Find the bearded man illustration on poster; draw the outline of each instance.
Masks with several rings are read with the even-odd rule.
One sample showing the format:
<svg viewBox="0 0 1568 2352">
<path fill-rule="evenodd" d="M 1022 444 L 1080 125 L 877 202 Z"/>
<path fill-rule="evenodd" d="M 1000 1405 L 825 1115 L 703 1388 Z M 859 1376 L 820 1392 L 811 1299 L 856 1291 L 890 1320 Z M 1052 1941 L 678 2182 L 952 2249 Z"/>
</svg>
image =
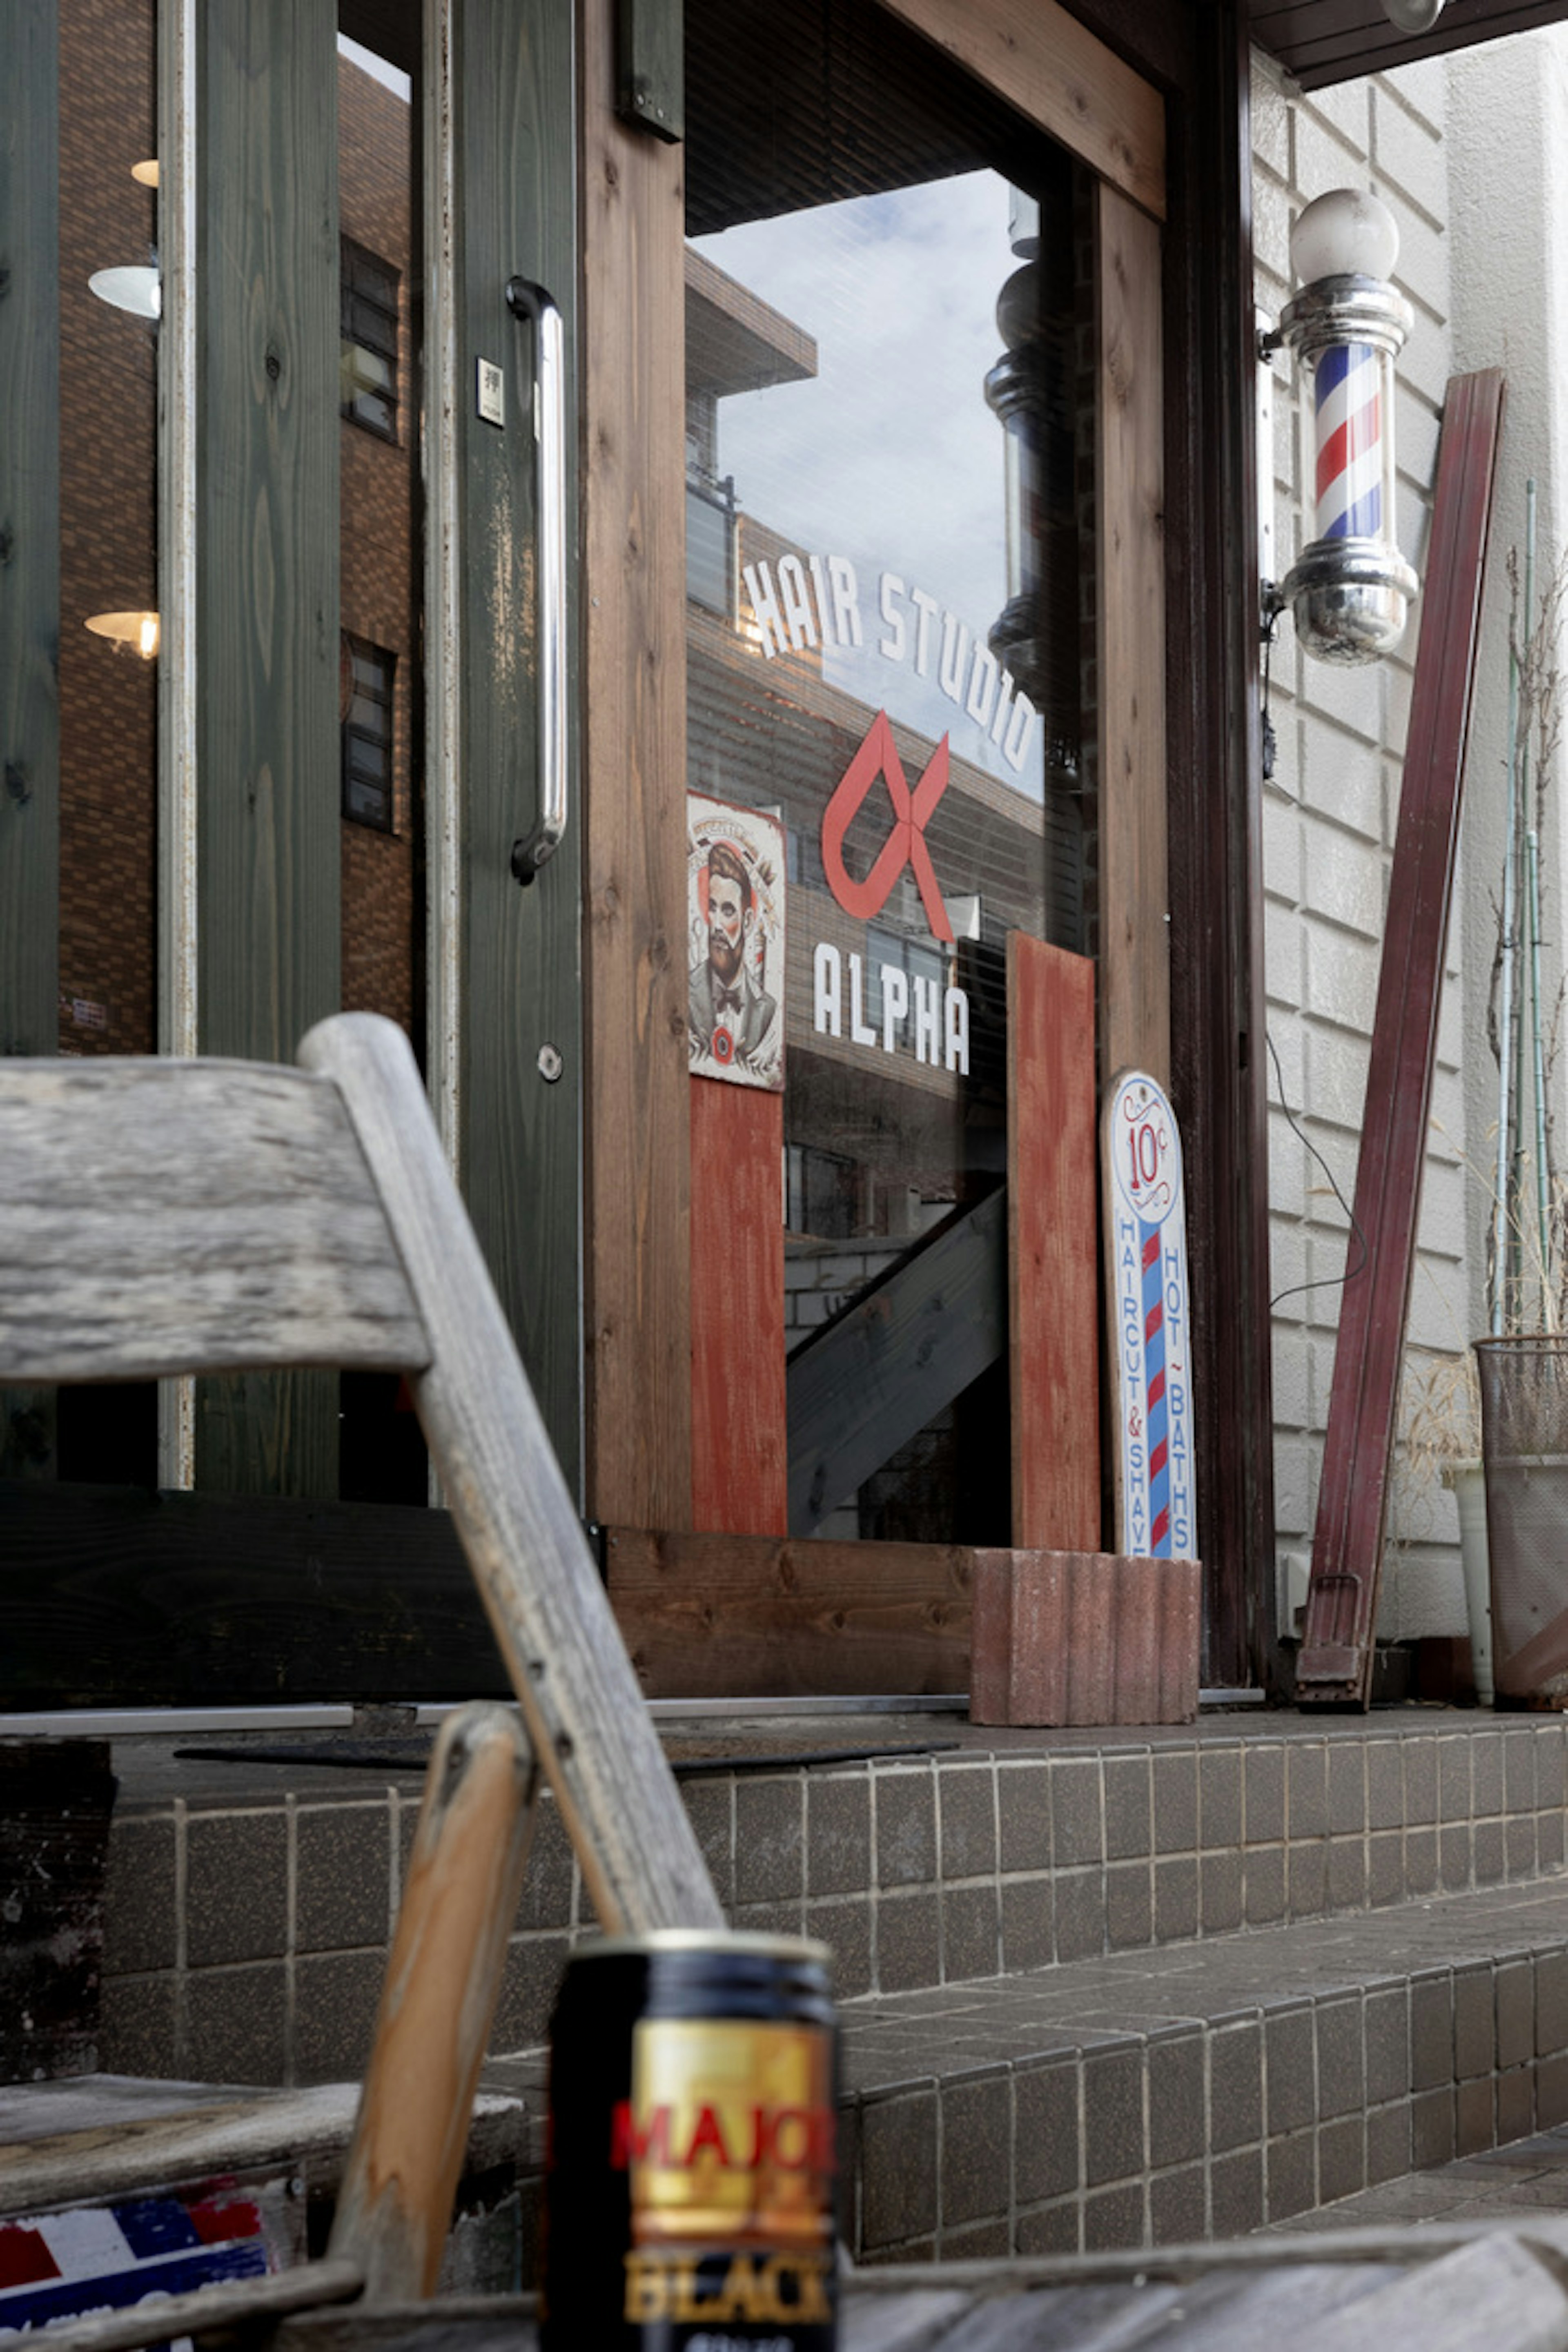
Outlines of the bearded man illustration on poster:
<svg viewBox="0 0 1568 2352">
<path fill-rule="evenodd" d="M 784 840 L 782 824 L 770 815 L 689 793 L 689 1066 L 692 1074 L 781 1092 L 784 1083 Z"/>
</svg>

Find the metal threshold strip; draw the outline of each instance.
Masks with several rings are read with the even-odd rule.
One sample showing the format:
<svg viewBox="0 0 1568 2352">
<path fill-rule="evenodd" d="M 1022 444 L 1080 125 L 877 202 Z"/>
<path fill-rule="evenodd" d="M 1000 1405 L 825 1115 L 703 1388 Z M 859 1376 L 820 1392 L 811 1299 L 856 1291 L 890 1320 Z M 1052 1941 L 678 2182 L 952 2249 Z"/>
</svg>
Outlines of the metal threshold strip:
<svg viewBox="0 0 1568 2352">
<path fill-rule="evenodd" d="M 308 1732 L 353 1729 L 356 1718 L 353 1707 L 346 1704 L 284 1706 L 55 1710 L 0 1716 L 0 1738 L 171 1737 L 250 1732 Z M 967 1693 L 650 1701 L 649 1713 L 659 1723 L 847 1716 L 968 1715 Z M 1251 1688 L 1217 1688 L 1200 1691 L 1200 1706 L 1206 1709 L 1264 1706 L 1267 1694 Z M 411 1728 L 438 1725 L 461 1701 L 413 1702 Z"/>
</svg>

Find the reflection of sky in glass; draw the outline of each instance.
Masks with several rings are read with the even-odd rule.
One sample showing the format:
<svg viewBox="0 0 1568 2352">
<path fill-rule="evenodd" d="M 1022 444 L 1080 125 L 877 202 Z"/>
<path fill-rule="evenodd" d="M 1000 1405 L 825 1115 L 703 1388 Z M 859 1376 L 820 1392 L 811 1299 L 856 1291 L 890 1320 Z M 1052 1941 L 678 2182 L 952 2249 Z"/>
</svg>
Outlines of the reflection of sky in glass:
<svg viewBox="0 0 1568 2352">
<path fill-rule="evenodd" d="M 735 227 L 696 241 L 698 250 L 816 339 L 820 368 L 816 379 L 729 395 L 720 403 L 718 472 L 732 475 L 741 507 L 811 553 L 847 556 L 856 568 L 865 642 L 858 651 L 826 648 L 824 671 L 837 684 L 933 738 L 950 732 L 954 751 L 1018 786 L 1039 793 L 1038 743 L 1020 777 L 965 712 L 939 690 L 933 648 L 929 677 L 879 656 L 878 580 L 885 571 L 933 596 L 983 642 L 1006 601 L 1003 433 L 984 398 L 984 378 L 1002 352 L 994 312 L 998 290 L 1017 264 L 1007 241 L 1008 185 L 994 173 L 978 172 L 897 193 L 856 199 Z"/>
</svg>

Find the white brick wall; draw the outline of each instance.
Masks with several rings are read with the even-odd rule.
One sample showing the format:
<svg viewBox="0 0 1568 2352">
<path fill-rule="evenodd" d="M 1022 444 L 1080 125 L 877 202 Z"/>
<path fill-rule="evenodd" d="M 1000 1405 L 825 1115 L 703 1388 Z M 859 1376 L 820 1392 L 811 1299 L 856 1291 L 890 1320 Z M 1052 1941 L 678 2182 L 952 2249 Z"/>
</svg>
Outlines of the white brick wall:
<svg viewBox="0 0 1568 2352">
<path fill-rule="evenodd" d="M 1287 1099 L 1348 1201 L 1353 1198 L 1417 625 L 1391 661 L 1348 672 L 1305 657 L 1286 618 L 1273 651 L 1273 717 L 1279 746 L 1274 778 L 1264 787 L 1265 964 L 1269 1021 Z M 1427 67 L 1305 98 L 1289 98 L 1270 68 L 1260 61 L 1254 79 L 1254 205 L 1258 301 L 1274 315 L 1288 297 L 1289 226 L 1307 200 L 1336 185 L 1371 186 L 1390 205 L 1401 227 L 1400 284 L 1417 316 L 1399 367 L 1396 409 L 1401 551 L 1421 567 L 1442 397 L 1452 362 L 1445 75 Z M 1349 1228 L 1329 1180 L 1277 1108 L 1270 1116 L 1270 1187 L 1275 1345 L 1276 1508 L 1281 1561 L 1310 1549 L 1314 1519 Z M 1458 1162 L 1468 1128 L 1458 1057 L 1463 1019 L 1446 1013 L 1435 1099 L 1446 1131 L 1428 1165 L 1409 1332 L 1429 1356 L 1462 1349 L 1468 1339 L 1465 1201 Z M 1422 1460 L 1395 1480 L 1380 1630 L 1392 1638 L 1465 1629 L 1452 1502 Z M 1273 459 L 1277 542 L 1283 569 L 1311 536 L 1312 417 L 1304 384 L 1280 382 L 1276 390 Z"/>
</svg>

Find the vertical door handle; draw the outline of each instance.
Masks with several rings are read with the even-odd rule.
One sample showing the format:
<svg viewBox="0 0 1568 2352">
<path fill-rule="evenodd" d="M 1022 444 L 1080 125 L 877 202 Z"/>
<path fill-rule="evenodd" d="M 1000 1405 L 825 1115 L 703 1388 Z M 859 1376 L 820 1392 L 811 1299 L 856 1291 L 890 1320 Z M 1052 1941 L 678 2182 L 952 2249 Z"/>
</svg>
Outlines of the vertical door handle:
<svg viewBox="0 0 1568 2352">
<path fill-rule="evenodd" d="M 531 320 L 535 337 L 535 476 L 538 548 L 537 596 L 538 670 L 537 680 L 538 814 L 532 830 L 513 842 L 510 868 L 519 884 L 530 884 L 560 844 L 567 823 L 566 646 L 565 400 L 562 314 L 543 287 L 517 275 L 506 286 L 507 306 L 514 317 Z"/>
</svg>

